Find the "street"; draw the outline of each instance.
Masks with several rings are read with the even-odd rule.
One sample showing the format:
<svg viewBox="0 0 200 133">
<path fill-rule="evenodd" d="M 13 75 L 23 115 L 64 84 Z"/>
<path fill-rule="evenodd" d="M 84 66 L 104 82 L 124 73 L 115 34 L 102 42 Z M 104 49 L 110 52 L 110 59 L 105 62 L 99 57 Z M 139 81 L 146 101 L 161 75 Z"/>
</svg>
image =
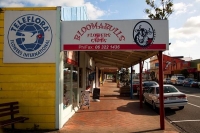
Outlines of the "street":
<svg viewBox="0 0 200 133">
<path fill-rule="evenodd" d="M 188 103 L 183 110 L 173 109 L 165 109 L 165 114 L 167 121 L 168 119 L 170 123 L 176 126 L 182 130 L 183 132 L 190 133 L 199 133 L 200 125 L 200 88 L 195 88 L 179 86 L 176 86 L 180 91 L 185 93 L 187 94 L 188 102 Z"/>
</svg>

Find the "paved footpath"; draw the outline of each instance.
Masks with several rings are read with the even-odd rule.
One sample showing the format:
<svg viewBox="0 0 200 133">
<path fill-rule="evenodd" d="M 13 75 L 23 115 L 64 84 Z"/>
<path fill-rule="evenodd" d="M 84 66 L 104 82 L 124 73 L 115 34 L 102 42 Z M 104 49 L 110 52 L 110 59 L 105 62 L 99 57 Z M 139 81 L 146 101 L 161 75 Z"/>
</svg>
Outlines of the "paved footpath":
<svg viewBox="0 0 200 133">
<path fill-rule="evenodd" d="M 84 110 L 78 110 L 65 124 L 62 129 L 57 132 L 62 133 L 176 133 L 181 132 L 177 129 L 167 121 L 165 119 L 165 130 L 160 130 L 160 115 L 151 109 L 150 106 L 144 105 L 142 109 L 140 109 L 140 105 L 139 101 L 135 96 L 132 100 L 128 97 L 119 97 L 119 89 L 116 84 L 108 80 L 100 88 L 100 102 L 95 102 L 91 100 L 90 109 L 85 108 Z"/>
</svg>

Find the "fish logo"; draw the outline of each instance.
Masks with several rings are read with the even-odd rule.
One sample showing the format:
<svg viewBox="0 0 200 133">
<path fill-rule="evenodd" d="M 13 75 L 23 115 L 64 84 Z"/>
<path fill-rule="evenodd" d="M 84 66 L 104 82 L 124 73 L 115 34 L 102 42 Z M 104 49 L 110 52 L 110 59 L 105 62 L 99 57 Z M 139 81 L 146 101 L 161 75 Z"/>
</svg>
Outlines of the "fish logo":
<svg viewBox="0 0 200 133">
<path fill-rule="evenodd" d="M 34 59 L 39 57 L 46 53 L 51 45 L 53 36 L 51 27 L 47 21 L 45 19 L 38 15 L 32 14 L 29 14 L 21 16 L 14 21 L 11 25 L 8 31 L 7 40 L 8 38 L 8 43 L 12 51 L 18 56 L 25 59 Z"/>
</svg>

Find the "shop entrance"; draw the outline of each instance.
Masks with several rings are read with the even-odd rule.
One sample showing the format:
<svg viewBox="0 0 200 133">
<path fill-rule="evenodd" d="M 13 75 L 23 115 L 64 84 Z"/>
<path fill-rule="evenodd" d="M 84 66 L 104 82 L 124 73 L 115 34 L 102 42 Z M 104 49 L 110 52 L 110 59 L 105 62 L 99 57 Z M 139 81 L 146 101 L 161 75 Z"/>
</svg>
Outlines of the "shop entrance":
<svg viewBox="0 0 200 133">
<path fill-rule="evenodd" d="M 88 81 L 88 77 L 81 83 L 83 88 L 90 84 L 93 89 L 103 81 L 100 81 L 106 77 L 102 77 L 102 73 L 99 74 L 99 71 L 106 72 L 112 68 L 118 70 L 122 68 L 128 68 L 140 63 L 140 75 L 142 72 L 142 61 L 143 61 L 155 55 L 158 55 L 160 63 L 160 66 L 162 66 L 162 51 L 169 50 L 168 35 L 168 20 L 111 20 L 107 21 L 103 20 L 101 21 L 61 21 L 61 45 L 62 51 L 73 51 L 74 54 L 77 50 L 79 54 L 77 61 L 78 61 L 78 67 L 82 69 L 83 76 L 94 72 L 97 80 L 92 82 Z M 162 71 L 160 71 L 160 81 L 162 78 Z M 141 79 L 140 81 L 140 89 L 141 87 Z"/>
</svg>

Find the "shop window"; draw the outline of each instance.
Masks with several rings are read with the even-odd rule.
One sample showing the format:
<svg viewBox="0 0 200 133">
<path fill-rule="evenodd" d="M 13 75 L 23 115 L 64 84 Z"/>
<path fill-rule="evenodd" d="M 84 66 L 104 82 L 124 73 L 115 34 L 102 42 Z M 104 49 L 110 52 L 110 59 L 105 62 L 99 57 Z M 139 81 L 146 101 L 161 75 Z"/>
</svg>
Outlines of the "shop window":
<svg viewBox="0 0 200 133">
<path fill-rule="evenodd" d="M 71 95 L 70 91 L 71 91 L 70 87 L 71 89 L 71 69 L 70 65 L 68 65 L 66 64 L 63 71 L 64 71 L 64 83 L 63 90 L 64 88 L 63 93 L 63 107 L 64 109 L 71 104 L 71 99 L 70 101 L 71 98 L 70 93 Z"/>
<path fill-rule="evenodd" d="M 77 102 L 78 90 L 78 68 L 77 67 L 73 67 L 72 77 L 73 81 L 72 83 L 73 85 L 73 89 L 72 87 L 73 92 L 72 93 L 73 107 L 76 107 L 77 106 Z"/>
<path fill-rule="evenodd" d="M 80 88 L 84 87 L 82 86 L 83 82 L 82 75 L 82 68 L 79 68 L 79 88 Z"/>
</svg>

